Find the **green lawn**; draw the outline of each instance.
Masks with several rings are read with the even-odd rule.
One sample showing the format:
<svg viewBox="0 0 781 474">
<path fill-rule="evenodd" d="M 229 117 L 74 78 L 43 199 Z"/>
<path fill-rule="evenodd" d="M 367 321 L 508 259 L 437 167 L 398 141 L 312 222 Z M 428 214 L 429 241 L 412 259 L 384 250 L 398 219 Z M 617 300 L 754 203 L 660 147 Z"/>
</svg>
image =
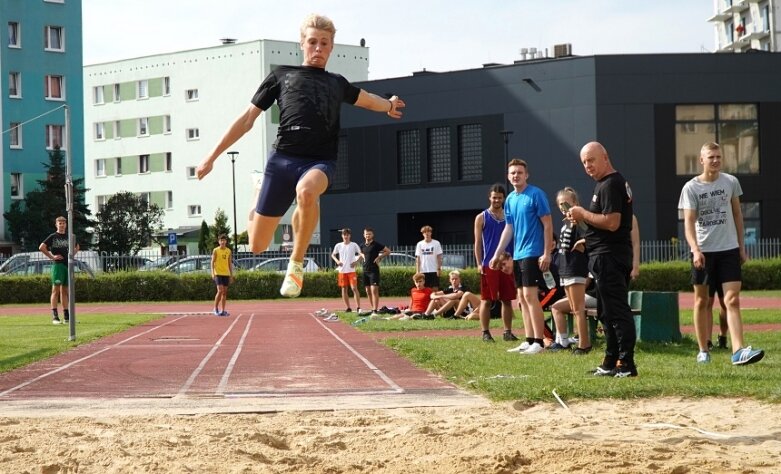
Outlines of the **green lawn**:
<svg viewBox="0 0 781 474">
<path fill-rule="evenodd" d="M 77 316 L 76 341 L 68 341 L 69 333 L 69 325 L 53 325 L 48 316 L 0 316 L 0 373 L 5 372 L 66 351 L 78 345 L 93 341 L 160 317 L 159 315 L 143 314 L 86 314 Z"/>
</svg>

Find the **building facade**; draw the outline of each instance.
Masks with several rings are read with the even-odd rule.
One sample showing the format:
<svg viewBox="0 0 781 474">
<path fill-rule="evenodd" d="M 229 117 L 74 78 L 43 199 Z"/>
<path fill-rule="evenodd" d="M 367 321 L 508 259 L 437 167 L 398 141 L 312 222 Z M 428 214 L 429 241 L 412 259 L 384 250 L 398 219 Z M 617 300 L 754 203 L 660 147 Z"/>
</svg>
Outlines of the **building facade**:
<svg viewBox="0 0 781 474">
<path fill-rule="evenodd" d="M 721 52 L 745 52 L 753 50 L 776 52 L 780 51 L 781 31 L 778 21 L 781 10 L 781 3 L 777 0 L 714 0 L 714 15 L 707 20 L 713 24 L 715 29 L 716 51 Z"/>
<path fill-rule="evenodd" d="M 213 149 L 229 126 L 250 104 L 251 98 L 266 75 L 277 65 L 300 65 L 302 60 L 299 42 L 257 40 L 243 43 L 228 43 L 213 47 L 91 65 L 84 68 L 86 176 L 87 200 L 96 214 L 112 194 L 121 191 L 135 192 L 165 210 L 164 227 L 182 233 L 199 228 L 203 220 L 212 225 L 218 208 L 226 213 L 233 229 L 233 180 L 235 175 L 236 228 L 239 234 L 246 229 L 248 211 L 254 194 L 254 184 L 262 175 L 267 155 L 275 140 L 279 114 L 277 106 L 261 115 L 253 129 L 230 149 L 237 152 L 233 165 L 228 154 L 218 159 L 211 174 L 201 182 L 196 179 L 195 170 L 204 157 Z M 369 48 L 337 44 L 329 62 L 329 70 L 344 75 L 349 81 L 364 81 L 368 78 Z M 281 225 L 273 247 L 282 243 L 285 236 Z M 282 221 L 288 223 L 291 217 L 287 214 Z"/>
<path fill-rule="evenodd" d="M 574 57 L 528 61 L 446 73 L 419 73 L 409 77 L 372 81 L 361 85 L 364 89 L 397 94 L 407 102 L 404 118 L 398 122 L 348 107 L 343 114 L 338 177 L 321 201 L 321 229 L 328 234 L 328 243 L 338 241 L 336 229 L 374 227 L 377 240 L 387 245 L 407 245 L 420 240 L 420 227 L 431 224 L 435 238 L 446 244 L 471 244 L 475 214 L 486 207 L 489 185 L 506 182 L 506 161 L 517 156 L 529 162 L 529 182 L 545 190 L 550 200 L 556 232 L 561 221 L 553 201 L 557 191 L 568 185 L 574 187 L 585 204 L 591 199 L 594 183 L 585 173 L 579 159 L 579 149 L 591 139 L 605 144 L 614 165 L 631 183 L 643 240 L 664 240 L 683 237 L 677 204 L 682 185 L 699 172 L 697 159 L 702 143 L 715 140 L 723 145 L 724 170 L 740 177 L 747 238 L 781 237 L 781 225 L 775 217 L 781 209 L 777 182 L 781 172 L 781 87 L 781 54 L 675 54 Z"/>
<path fill-rule="evenodd" d="M 0 185 L 0 208 L 6 213 L 14 201 L 24 199 L 25 194 L 37 187 L 37 181 L 45 178 L 43 163 L 48 163 L 48 152 L 59 146 L 72 156 L 72 175 L 77 179 L 84 175 L 83 148 L 82 43 L 81 0 L 0 0 L 0 24 L 7 31 L 0 49 L 0 82 L 3 86 L 0 101 L 0 126 L 1 130 L 0 167 L 3 176 Z M 10 254 L 14 248 L 4 217 L 0 214 L 0 254 Z M 65 130 L 65 104 L 69 109 L 71 130 Z"/>
</svg>

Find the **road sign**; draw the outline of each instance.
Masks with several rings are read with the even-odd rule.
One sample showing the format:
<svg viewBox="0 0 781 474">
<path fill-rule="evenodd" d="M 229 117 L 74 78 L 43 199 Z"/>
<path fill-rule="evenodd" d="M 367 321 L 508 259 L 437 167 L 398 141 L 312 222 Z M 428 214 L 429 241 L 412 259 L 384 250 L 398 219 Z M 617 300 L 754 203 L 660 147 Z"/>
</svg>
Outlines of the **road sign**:
<svg viewBox="0 0 781 474">
<path fill-rule="evenodd" d="M 176 232 L 168 232 L 168 237 L 169 253 L 175 252 L 178 250 L 177 243 L 177 236 Z"/>
</svg>

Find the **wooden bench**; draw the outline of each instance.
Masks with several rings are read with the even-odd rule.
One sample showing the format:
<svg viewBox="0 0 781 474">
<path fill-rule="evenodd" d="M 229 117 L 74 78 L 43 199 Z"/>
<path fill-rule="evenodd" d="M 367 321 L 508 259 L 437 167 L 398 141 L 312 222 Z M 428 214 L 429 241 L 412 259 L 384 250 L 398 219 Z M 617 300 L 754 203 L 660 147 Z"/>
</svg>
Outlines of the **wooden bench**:
<svg viewBox="0 0 781 474">
<path fill-rule="evenodd" d="M 652 292 L 630 291 L 628 295 L 628 301 L 635 323 L 638 340 L 651 341 L 677 342 L 681 340 L 678 312 L 677 292 Z M 595 339 L 597 331 L 597 308 L 587 308 L 586 313 L 589 330 L 592 341 Z M 570 312 L 567 316 L 568 329 L 572 334 L 574 327 L 574 316 Z M 642 324 L 643 320 L 642 315 L 645 311 L 645 328 Z"/>
</svg>

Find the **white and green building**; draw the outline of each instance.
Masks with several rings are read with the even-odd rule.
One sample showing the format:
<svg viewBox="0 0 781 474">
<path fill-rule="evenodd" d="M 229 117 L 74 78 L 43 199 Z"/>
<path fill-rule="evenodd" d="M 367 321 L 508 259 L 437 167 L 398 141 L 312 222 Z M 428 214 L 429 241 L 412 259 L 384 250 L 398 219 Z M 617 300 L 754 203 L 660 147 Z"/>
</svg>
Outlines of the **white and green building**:
<svg viewBox="0 0 781 474">
<path fill-rule="evenodd" d="M 213 47 L 84 66 L 84 131 L 87 201 L 96 214 L 110 196 L 120 191 L 135 192 L 165 210 L 164 227 L 184 234 L 200 227 L 202 220 L 212 225 L 217 208 L 225 211 L 233 228 L 233 203 L 232 166 L 228 154 L 218 159 L 211 174 L 200 182 L 195 176 L 196 167 L 217 143 L 229 126 L 246 108 L 261 82 L 275 65 L 297 65 L 303 62 L 298 42 L 259 40 L 239 43 L 226 39 L 222 45 Z M 253 177 L 264 169 L 266 157 L 274 142 L 278 123 L 277 105 L 258 119 L 253 129 L 229 150 L 238 152 L 235 162 L 235 193 L 238 233 L 246 230 L 247 215 L 254 192 Z M 352 82 L 368 80 L 369 50 L 365 47 L 337 44 L 329 62 L 328 70 L 342 74 Z M 283 242 L 280 230 L 271 247 L 277 247 Z M 282 221 L 289 223 L 290 211 Z M 312 243 L 319 243 L 319 232 Z"/>
</svg>

